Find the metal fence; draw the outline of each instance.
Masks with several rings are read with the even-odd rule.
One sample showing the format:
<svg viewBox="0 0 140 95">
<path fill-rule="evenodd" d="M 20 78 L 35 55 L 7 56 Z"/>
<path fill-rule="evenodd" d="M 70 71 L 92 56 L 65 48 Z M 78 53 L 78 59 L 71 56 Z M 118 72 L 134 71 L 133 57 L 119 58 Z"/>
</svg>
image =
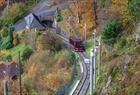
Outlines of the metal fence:
<svg viewBox="0 0 140 95">
<path fill-rule="evenodd" d="M 77 62 L 78 62 L 75 54 L 69 46 L 66 45 L 68 44 L 62 43 L 62 48 L 68 49 L 67 50 L 71 56 L 72 60 L 74 64 L 74 66 L 72 71 L 70 80 L 65 84 L 59 87 L 54 95 L 68 95 L 73 88 L 76 82 L 75 83 L 75 78 L 78 74 L 77 67 Z M 58 33 L 63 33 L 61 32 L 60 32 Z"/>
</svg>

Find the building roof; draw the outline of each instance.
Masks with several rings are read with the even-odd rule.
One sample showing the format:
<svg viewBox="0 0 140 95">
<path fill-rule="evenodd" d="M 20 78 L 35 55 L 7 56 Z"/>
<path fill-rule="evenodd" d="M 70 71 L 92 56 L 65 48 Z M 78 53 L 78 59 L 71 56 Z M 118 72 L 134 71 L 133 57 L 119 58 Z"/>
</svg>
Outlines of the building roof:
<svg viewBox="0 0 140 95">
<path fill-rule="evenodd" d="M 25 18 L 19 21 L 15 24 L 14 25 L 15 31 L 19 31 L 25 29 L 26 28 L 35 29 L 33 28 L 40 29 L 44 29 L 45 27 L 41 22 L 37 16 L 35 14 L 31 13 L 25 17 L 23 17 Z"/>
<path fill-rule="evenodd" d="M 24 19 L 26 23 L 26 29 L 27 27 L 30 28 L 34 28 L 41 29 L 45 28 L 43 24 L 41 23 L 39 19 L 35 14 L 31 13 L 29 15 L 24 18 Z"/>
<path fill-rule="evenodd" d="M 14 79 L 18 74 L 19 76 L 19 70 L 16 63 L 12 62 L 7 62 L 9 63 L 1 64 L 0 65 L 0 79 L 2 79 L 6 76 L 8 76 L 12 79 Z"/>
</svg>

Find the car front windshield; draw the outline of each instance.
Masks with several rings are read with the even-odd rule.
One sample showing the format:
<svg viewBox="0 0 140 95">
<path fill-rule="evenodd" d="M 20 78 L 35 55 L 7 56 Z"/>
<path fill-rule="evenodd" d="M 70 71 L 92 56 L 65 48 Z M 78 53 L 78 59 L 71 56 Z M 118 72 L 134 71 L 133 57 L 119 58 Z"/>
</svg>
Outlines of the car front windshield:
<svg viewBox="0 0 140 95">
<path fill-rule="evenodd" d="M 76 43 L 76 47 L 79 48 L 80 48 L 84 45 L 82 45 L 82 41 L 80 41 Z"/>
</svg>

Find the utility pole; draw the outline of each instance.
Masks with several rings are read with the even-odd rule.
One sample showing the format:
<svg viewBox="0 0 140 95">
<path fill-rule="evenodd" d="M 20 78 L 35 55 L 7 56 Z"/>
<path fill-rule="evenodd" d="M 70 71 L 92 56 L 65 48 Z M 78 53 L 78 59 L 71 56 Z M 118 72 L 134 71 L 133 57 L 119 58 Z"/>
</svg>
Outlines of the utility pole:
<svg viewBox="0 0 140 95">
<path fill-rule="evenodd" d="M 101 60 L 101 43 L 99 39 L 98 46 L 98 76 L 100 79 L 100 72 Z"/>
<path fill-rule="evenodd" d="M 94 57 L 93 53 L 93 49 L 91 50 L 90 59 L 90 95 L 93 95 L 93 55 Z"/>
<path fill-rule="evenodd" d="M 94 57 L 93 62 L 94 60 L 93 65 L 93 73 L 94 71 L 93 75 L 94 73 L 93 79 L 94 77 L 94 89 L 96 89 L 96 29 L 94 29 L 93 38 L 94 36 L 94 50 L 93 48 L 94 52 Z"/>
<path fill-rule="evenodd" d="M 96 48 L 94 48 L 94 60 L 93 64 L 94 76 L 93 75 L 94 79 L 94 90 L 96 90 Z"/>
<path fill-rule="evenodd" d="M 94 46 L 92 50 L 91 49 L 90 60 L 90 95 L 93 95 L 93 77 L 94 79 L 94 89 L 95 87 L 96 83 L 95 85 L 96 81 L 96 59 L 95 55 L 96 57 L 95 52 L 96 42 L 95 38 L 96 40 L 95 36 L 96 38 L 95 32 L 96 34 L 96 30 L 94 30 L 93 35 L 93 42 Z M 93 71 L 94 69 L 94 72 Z M 93 75 L 94 74 L 94 77 Z"/>
<path fill-rule="evenodd" d="M 4 79 L 3 83 L 4 81 L 4 95 L 8 95 L 8 90 L 7 81 Z"/>
<path fill-rule="evenodd" d="M 18 59 L 19 71 L 19 91 L 20 95 L 22 95 L 22 91 L 21 84 L 21 69 L 20 56 L 20 50 L 18 53 Z"/>
</svg>

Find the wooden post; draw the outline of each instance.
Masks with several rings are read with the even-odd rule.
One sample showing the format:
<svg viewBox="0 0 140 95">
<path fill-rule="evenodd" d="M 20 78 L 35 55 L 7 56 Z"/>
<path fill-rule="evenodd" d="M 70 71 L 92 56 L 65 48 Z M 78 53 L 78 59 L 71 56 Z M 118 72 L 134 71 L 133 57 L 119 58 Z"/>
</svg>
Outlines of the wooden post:
<svg viewBox="0 0 140 95">
<path fill-rule="evenodd" d="M 100 78 L 100 72 L 101 68 L 100 70 L 101 64 L 101 44 L 99 39 L 98 48 L 98 78 Z"/>
<path fill-rule="evenodd" d="M 21 84 L 21 69 L 20 56 L 20 50 L 18 53 L 18 59 L 19 71 L 19 91 L 20 95 L 22 95 L 22 91 Z"/>
</svg>

